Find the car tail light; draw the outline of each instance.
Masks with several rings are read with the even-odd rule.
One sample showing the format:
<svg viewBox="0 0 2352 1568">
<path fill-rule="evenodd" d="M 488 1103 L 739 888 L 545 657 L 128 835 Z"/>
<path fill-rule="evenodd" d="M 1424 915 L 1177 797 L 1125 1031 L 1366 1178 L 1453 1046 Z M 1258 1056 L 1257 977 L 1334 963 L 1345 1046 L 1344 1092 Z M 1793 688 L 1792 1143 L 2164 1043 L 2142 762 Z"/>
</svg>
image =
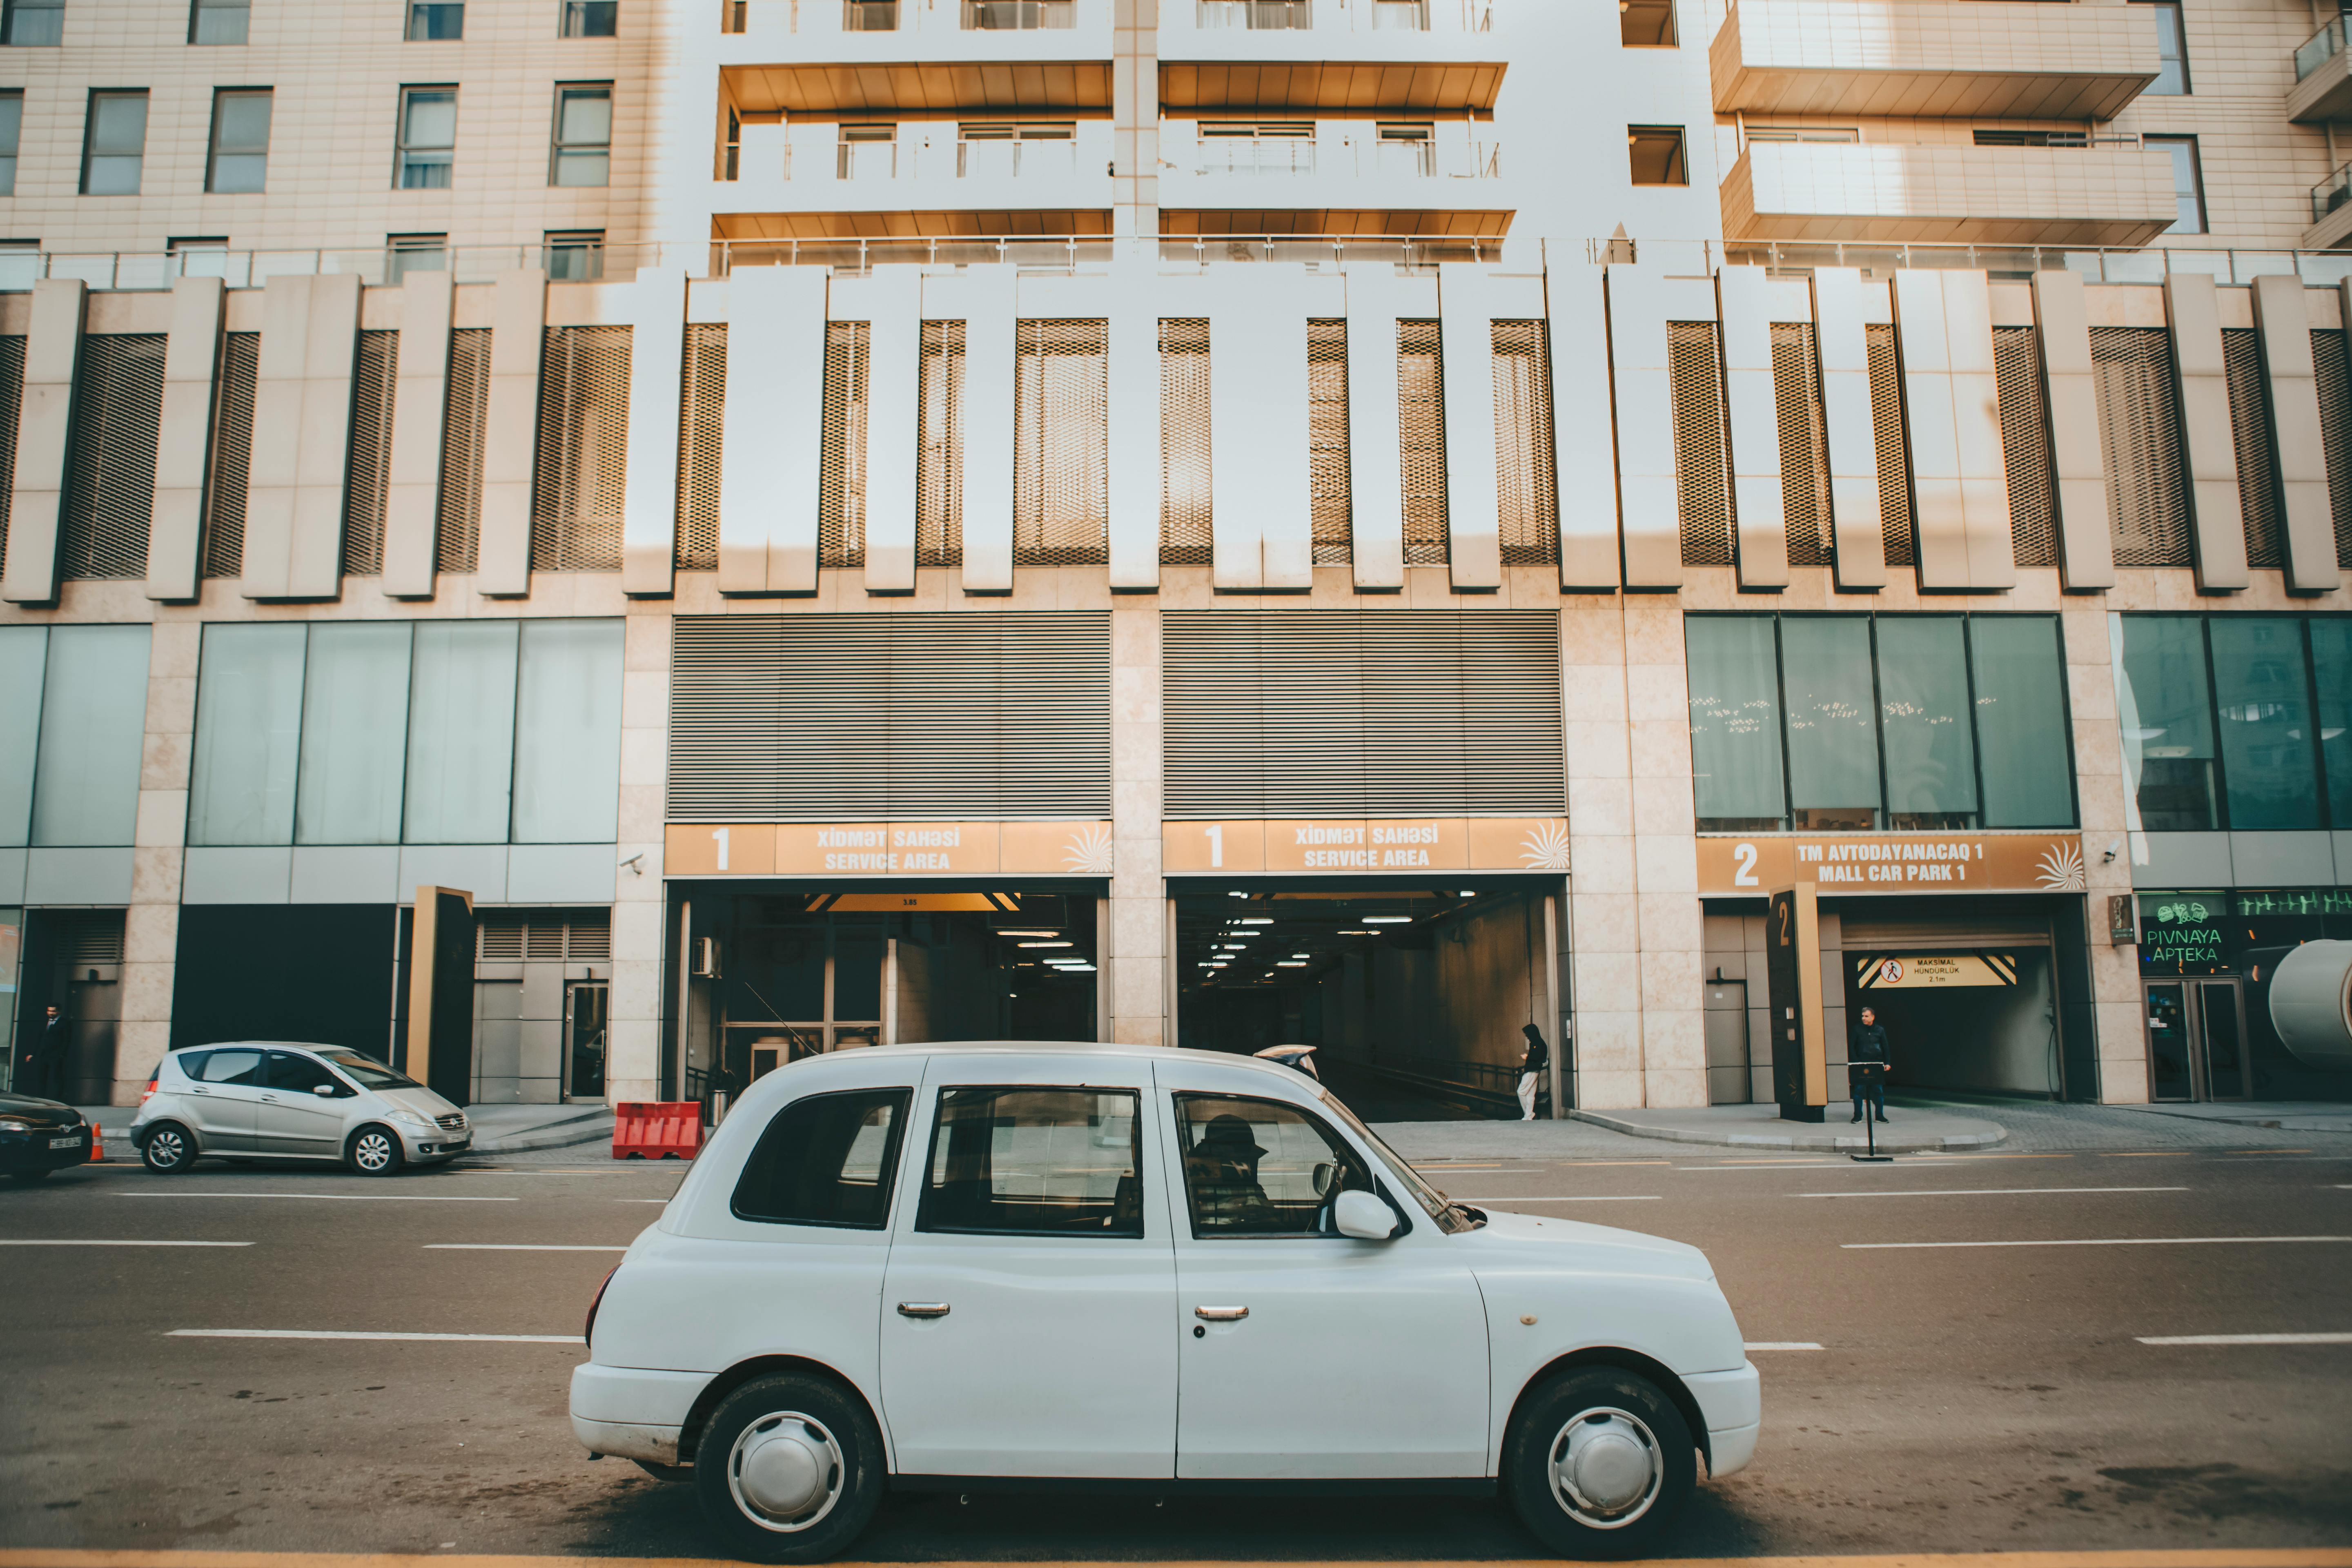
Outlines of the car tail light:
<svg viewBox="0 0 2352 1568">
<path fill-rule="evenodd" d="M 140 1102 L 142 1106 L 157 1091 L 160 1072 L 159 1068 L 157 1074 L 152 1075 L 142 1093 Z"/>
<path fill-rule="evenodd" d="M 593 1331 L 604 1295 L 619 1266 L 615 1264 L 607 1273 L 597 1288 L 587 1313 L 583 1335 L 583 1344 L 593 1349 Z"/>
</svg>

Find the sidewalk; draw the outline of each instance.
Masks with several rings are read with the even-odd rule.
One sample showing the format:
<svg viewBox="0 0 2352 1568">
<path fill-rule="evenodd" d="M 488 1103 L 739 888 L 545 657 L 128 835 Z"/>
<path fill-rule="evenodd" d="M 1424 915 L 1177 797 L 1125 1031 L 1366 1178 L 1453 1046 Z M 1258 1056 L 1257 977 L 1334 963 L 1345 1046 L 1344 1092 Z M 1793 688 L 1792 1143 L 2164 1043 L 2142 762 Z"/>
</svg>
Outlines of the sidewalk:
<svg viewBox="0 0 2352 1568">
<path fill-rule="evenodd" d="M 1812 1123 L 1782 1120 L 1775 1104 L 1728 1105 L 1674 1110 L 1571 1110 L 1574 1118 L 1637 1136 L 1678 1142 L 1826 1152 L 1861 1152 L 1871 1143 L 1867 1134 L 1874 1131 L 1876 1147 L 1883 1152 L 1902 1152 L 1968 1151 L 1992 1147 L 2007 1141 L 2007 1130 L 1997 1121 L 1944 1108 L 1919 1108 L 1890 1099 L 1887 1120 L 1872 1129 L 1853 1123 L 1848 1101 L 1829 1106 L 1824 1121 Z"/>
<path fill-rule="evenodd" d="M 2154 1104 L 2127 1108 L 2137 1113 L 2185 1119 L 2212 1125 L 2302 1131 L 2352 1132 L 2352 1104 L 2316 1102 L 2241 1101 L 2187 1104 Z"/>
</svg>

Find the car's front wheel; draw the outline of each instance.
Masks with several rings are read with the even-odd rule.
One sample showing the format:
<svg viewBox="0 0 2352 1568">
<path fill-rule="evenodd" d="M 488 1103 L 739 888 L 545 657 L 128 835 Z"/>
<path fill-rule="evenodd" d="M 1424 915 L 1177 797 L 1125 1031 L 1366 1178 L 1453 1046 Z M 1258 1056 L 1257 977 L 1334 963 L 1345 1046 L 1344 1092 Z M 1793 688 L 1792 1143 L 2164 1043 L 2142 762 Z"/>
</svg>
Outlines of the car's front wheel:
<svg viewBox="0 0 2352 1568">
<path fill-rule="evenodd" d="M 729 1394 L 713 1414 L 697 1442 L 693 1475 L 704 1515 L 735 1553 L 750 1560 L 775 1563 L 813 1563 L 828 1560 L 848 1546 L 869 1521 L 885 1489 L 880 1431 L 862 1402 L 831 1381 L 803 1373 L 780 1373 L 755 1379 Z"/>
<path fill-rule="evenodd" d="M 347 1150 L 347 1161 L 352 1169 L 363 1175 L 390 1176 L 398 1174 L 404 1163 L 404 1152 L 398 1135 L 386 1127 L 372 1124 L 362 1128 L 352 1136 Z"/>
<path fill-rule="evenodd" d="M 191 1168 L 196 1156 L 196 1148 L 193 1136 L 176 1123 L 166 1121 L 158 1123 L 149 1130 L 140 1147 L 142 1163 L 152 1172 L 161 1174 L 183 1173 Z"/>
<path fill-rule="evenodd" d="M 1649 1380 L 1616 1367 L 1571 1370 L 1531 1392 L 1514 1419 L 1505 1452 L 1505 1484 L 1519 1518 L 1552 1550 L 1577 1558 L 1629 1558 L 1653 1555 L 1676 1526 L 1695 1488 L 1696 1468 L 1692 1433 L 1677 1406 Z"/>
</svg>

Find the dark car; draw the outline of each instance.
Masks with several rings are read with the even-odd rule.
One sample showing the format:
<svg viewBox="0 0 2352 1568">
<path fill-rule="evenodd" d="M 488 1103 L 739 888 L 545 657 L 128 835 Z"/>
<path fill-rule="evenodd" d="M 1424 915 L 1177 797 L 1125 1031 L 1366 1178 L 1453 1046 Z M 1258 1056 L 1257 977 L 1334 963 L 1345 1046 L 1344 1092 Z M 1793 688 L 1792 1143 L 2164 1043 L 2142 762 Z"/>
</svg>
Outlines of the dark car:
<svg viewBox="0 0 2352 1568">
<path fill-rule="evenodd" d="M 37 1183 L 55 1170 L 87 1163 L 91 1154 L 92 1130 L 78 1110 L 63 1102 L 0 1091 L 0 1170 L 20 1184 Z"/>
</svg>

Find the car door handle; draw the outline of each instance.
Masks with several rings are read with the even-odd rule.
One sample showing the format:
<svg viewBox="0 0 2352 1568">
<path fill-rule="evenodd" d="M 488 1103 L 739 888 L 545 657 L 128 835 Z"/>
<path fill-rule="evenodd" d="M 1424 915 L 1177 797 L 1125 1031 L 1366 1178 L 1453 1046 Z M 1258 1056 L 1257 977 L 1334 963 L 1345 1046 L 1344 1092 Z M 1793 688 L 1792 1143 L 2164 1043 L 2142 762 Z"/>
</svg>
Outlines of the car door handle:
<svg viewBox="0 0 2352 1568">
<path fill-rule="evenodd" d="M 911 1319 L 932 1320 L 945 1317 L 950 1310 L 950 1304 L 943 1302 L 899 1302 L 897 1309 L 899 1314 Z"/>
<path fill-rule="evenodd" d="M 1203 1306 L 1194 1308 L 1194 1316 L 1207 1321 L 1235 1321 L 1247 1318 L 1250 1310 L 1245 1306 Z"/>
</svg>

